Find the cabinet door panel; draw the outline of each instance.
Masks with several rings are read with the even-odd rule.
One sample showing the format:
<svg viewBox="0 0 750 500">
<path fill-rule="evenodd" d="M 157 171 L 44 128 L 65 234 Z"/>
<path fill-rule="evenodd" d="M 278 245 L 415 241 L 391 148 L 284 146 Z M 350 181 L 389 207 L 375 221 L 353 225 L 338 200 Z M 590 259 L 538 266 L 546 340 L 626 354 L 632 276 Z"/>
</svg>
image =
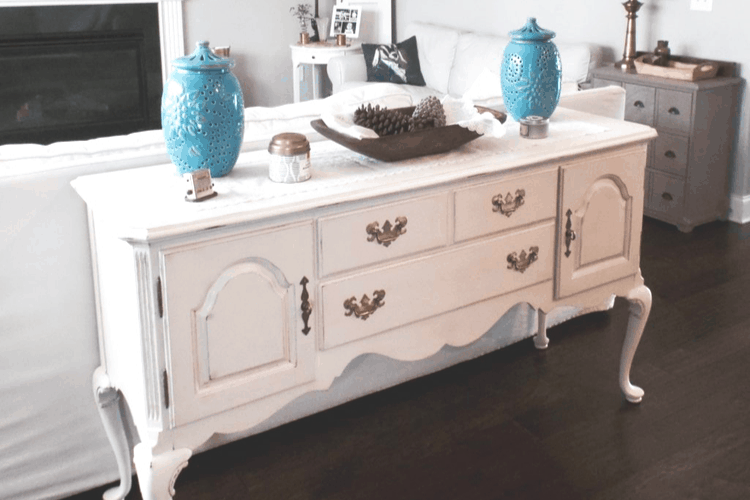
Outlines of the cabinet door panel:
<svg viewBox="0 0 750 500">
<path fill-rule="evenodd" d="M 165 327 L 168 333 L 173 399 L 177 426 L 229 409 L 312 380 L 314 373 L 314 335 L 304 335 L 300 309 L 301 281 L 303 277 L 313 278 L 312 223 L 264 232 L 230 237 L 165 249 L 162 253 L 165 301 Z"/>
<path fill-rule="evenodd" d="M 557 297 L 566 297 L 635 273 L 638 268 L 644 194 L 644 175 L 647 147 L 643 145 L 623 153 L 597 157 L 563 167 L 561 175 L 562 189 L 562 200 L 558 240 L 561 246 L 558 255 L 558 277 L 556 291 Z"/>
</svg>

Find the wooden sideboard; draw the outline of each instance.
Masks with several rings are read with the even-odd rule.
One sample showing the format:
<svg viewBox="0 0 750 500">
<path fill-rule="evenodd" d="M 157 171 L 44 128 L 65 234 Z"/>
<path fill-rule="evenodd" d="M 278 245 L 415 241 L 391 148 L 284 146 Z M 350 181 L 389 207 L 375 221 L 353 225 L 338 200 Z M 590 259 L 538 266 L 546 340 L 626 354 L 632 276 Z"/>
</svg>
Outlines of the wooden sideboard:
<svg viewBox="0 0 750 500">
<path fill-rule="evenodd" d="M 655 127 L 660 135 L 654 141 L 649 155 L 646 182 L 645 215 L 676 225 L 682 232 L 689 232 L 697 225 L 726 217 L 729 206 L 729 172 L 735 135 L 739 93 L 742 78 L 724 76 L 698 81 L 685 81 L 640 74 L 611 67 L 602 67 L 593 71 L 593 86 L 598 87 L 612 85 L 623 86 L 626 91 L 625 119 Z M 733 75 L 735 65 L 726 63 L 721 66 L 721 75 Z"/>
<path fill-rule="evenodd" d="M 381 163 L 355 154 L 329 141 L 312 143 L 312 179 L 299 185 L 269 182 L 267 152 L 244 153 L 230 176 L 214 180 L 218 196 L 202 203 L 184 202 L 183 184 L 170 164 L 78 178 L 72 184 L 88 205 L 98 305 L 102 365 L 94 375 L 94 393 L 123 478 L 106 498 L 123 498 L 130 488 L 131 456 L 118 400 L 123 395 L 140 439 L 133 452 L 143 499 L 171 499 L 177 474 L 194 451 L 216 433 L 233 433 L 252 428 L 307 391 L 325 390 L 356 356 L 371 352 L 402 360 L 424 359 L 446 345 L 465 345 L 481 337 L 510 308 L 525 301 L 540 312 L 535 346 L 547 348 L 546 317 L 553 308 L 574 306 L 585 312 L 616 295 L 629 299 L 631 311 L 619 366 L 619 384 L 628 401 L 639 403 L 644 391 L 630 383 L 630 367 L 650 309 L 651 297 L 638 269 L 647 147 L 656 134 L 651 127 L 559 109 L 551 120 L 549 138 L 537 141 L 520 138 L 517 124 L 509 124 L 503 139 L 481 138 L 451 153 L 396 163 Z"/>
</svg>

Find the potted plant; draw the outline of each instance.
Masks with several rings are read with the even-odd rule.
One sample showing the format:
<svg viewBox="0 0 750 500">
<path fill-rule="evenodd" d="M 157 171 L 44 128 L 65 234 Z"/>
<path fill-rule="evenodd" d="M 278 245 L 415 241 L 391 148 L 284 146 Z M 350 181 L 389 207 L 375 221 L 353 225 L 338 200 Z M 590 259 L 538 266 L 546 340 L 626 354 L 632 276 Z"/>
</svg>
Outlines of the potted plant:
<svg viewBox="0 0 750 500">
<path fill-rule="evenodd" d="M 297 18 L 300 25 L 300 43 L 305 44 L 309 42 L 310 38 L 308 30 L 308 20 L 312 18 L 311 8 L 311 4 L 298 4 L 297 6 L 289 8 L 292 15 Z"/>
</svg>

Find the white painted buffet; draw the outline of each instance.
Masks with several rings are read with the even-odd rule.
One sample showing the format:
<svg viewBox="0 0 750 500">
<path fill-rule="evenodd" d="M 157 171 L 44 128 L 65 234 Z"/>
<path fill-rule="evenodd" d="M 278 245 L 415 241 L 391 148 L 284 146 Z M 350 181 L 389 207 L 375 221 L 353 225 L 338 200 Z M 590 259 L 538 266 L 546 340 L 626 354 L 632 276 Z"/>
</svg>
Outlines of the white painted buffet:
<svg viewBox="0 0 750 500">
<path fill-rule="evenodd" d="M 465 345 L 479 338 L 511 307 L 524 301 L 540 311 L 536 347 L 547 348 L 546 315 L 554 308 L 567 305 L 590 310 L 615 295 L 629 299 L 631 310 L 619 368 L 619 384 L 628 401 L 639 403 L 644 392 L 629 382 L 630 367 L 651 306 L 651 295 L 640 274 L 639 259 L 647 146 L 656 132 L 642 125 L 559 109 L 551 120 L 549 138 L 535 141 L 518 137 L 518 124 L 509 124 L 503 139 L 481 138 L 450 153 L 395 163 L 375 162 L 327 141 L 312 144 L 312 180 L 295 185 L 269 182 L 267 152 L 243 153 L 231 175 L 213 180 L 219 196 L 197 204 L 184 201 L 183 182 L 170 164 L 77 178 L 72 185 L 88 204 L 96 283 L 102 365 L 94 375 L 94 392 L 122 474 L 120 486 L 107 492 L 107 498 L 123 498 L 131 485 L 131 455 L 118 400 L 123 395 L 141 441 L 132 451 L 144 500 L 172 498 L 175 480 L 194 450 L 216 433 L 233 433 L 251 428 L 308 391 L 325 390 L 354 358 L 366 352 L 404 360 L 424 359 L 446 345 Z"/>
</svg>

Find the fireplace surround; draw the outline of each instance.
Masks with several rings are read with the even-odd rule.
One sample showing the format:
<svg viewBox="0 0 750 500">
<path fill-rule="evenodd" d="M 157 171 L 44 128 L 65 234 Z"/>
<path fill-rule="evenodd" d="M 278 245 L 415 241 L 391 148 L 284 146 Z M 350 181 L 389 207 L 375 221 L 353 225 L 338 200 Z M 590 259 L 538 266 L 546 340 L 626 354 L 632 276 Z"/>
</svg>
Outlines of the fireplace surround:
<svg viewBox="0 0 750 500">
<path fill-rule="evenodd" d="M 0 0 L 0 66 L 4 67 L 0 91 L 0 143 L 32 143 L 47 144 L 59 141 L 81 140 L 159 128 L 162 85 L 168 75 L 170 62 L 184 53 L 182 26 L 182 0 Z"/>
</svg>

